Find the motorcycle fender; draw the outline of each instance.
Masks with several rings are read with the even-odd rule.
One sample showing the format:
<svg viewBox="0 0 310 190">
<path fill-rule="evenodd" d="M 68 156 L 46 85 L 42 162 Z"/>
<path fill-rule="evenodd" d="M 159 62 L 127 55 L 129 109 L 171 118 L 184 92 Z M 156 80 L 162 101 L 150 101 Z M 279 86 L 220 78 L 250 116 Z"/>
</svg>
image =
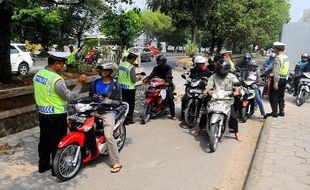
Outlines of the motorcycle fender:
<svg viewBox="0 0 310 190">
<path fill-rule="evenodd" d="M 219 122 L 217 121 L 222 121 L 223 123 L 224 119 L 224 116 L 221 114 L 214 114 L 211 116 L 210 123 L 211 124 L 213 124 Z M 220 125 L 222 124 L 221 122 Z"/>
<path fill-rule="evenodd" d="M 248 100 L 244 100 L 242 103 L 243 108 L 244 107 L 247 107 L 249 103 L 249 101 Z"/>
<path fill-rule="evenodd" d="M 305 85 L 301 86 L 301 89 L 299 90 L 304 90 L 309 93 L 310 91 L 309 86 Z"/>
<path fill-rule="evenodd" d="M 146 98 L 145 103 L 146 104 L 150 104 L 153 100 L 153 98 Z"/>
<path fill-rule="evenodd" d="M 85 139 L 85 135 L 83 133 L 79 132 L 75 132 L 74 131 L 67 134 L 60 142 L 59 141 L 58 148 L 62 148 L 70 144 L 77 143 L 82 147 L 84 146 Z"/>
</svg>

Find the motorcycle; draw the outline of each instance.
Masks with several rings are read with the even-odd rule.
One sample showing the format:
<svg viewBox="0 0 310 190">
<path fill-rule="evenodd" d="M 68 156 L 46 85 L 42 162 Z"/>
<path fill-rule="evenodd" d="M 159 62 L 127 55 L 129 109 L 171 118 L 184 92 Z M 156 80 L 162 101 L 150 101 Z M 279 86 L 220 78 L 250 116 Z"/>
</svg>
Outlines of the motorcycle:
<svg viewBox="0 0 310 190">
<path fill-rule="evenodd" d="M 220 91 L 215 92 L 208 104 L 208 117 L 209 117 L 207 129 L 208 138 L 210 149 L 211 152 L 215 152 L 217 148 L 218 144 L 218 142 L 222 139 L 223 135 L 226 130 L 228 117 L 230 115 L 231 107 L 232 103 L 233 105 L 233 101 L 229 97 L 232 93 L 232 91 L 224 91 L 220 90 Z"/>
<path fill-rule="evenodd" d="M 294 73 L 289 73 L 286 84 L 286 89 L 289 94 L 292 94 L 294 91 Z"/>
<path fill-rule="evenodd" d="M 119 152 L 123 148 L 126 138 L 126 130 L 124 122 L 129 110 L 129 105 L 125 102 L 121 102 L 120 105 L 115 106 L 111 106 L 111 102 L 103 99 L 99 104 L 88 99 L 83 99 L 76 102 L 72 105 L 76 113 L 68 118 L 68 127 L 70 131 L 59 143 L 53 164 L 53 168 L 56 175 L 60 180 L 65 181 L 69 180 L 76 176 L 82 164 L 87 163 L 96 158 L 102 155 L 107 155 L 108 151 L 103 129 L 104 125 L 104 121 L 91 113 L 95 112 L 100 106 L 104 106 L 107 110 L 115 115 L 115 125 L 113 131 L 113 135 L 116 141 Z"/>
<path fill-rule="evenodd" d="M 186 90 L 185 94 L 187 102 L 186 101 L 186 106 L 184 112 L 184 121 L 186 125 L 190 128 L 191 128 L 195 127 L 201 115 L 200 114 L 200 110 L 201 112 L 202 105 L 205 101 L 204 100 L 205 94 L 203 93 L 203 89 L 204 89 L 206 85 L 206 81 L 202 79 L 192 79 L 188 78 L 188 80 L 184 74 L 181 75 L 182 78 L 187 80 L 186 85 L 185 83 L 186 89 Z"/>
<path fill-rule="evenodd" d="M 253 85 L 255 81 L 251 80 L 245 80 L 244 83 L 244 87 L 241 87 L 240 94 L 241 94 L 240 101 L 242 102 L 242 106 L 240 112 L 241 116 L 241 120 L 242 122 L 246 122 L 249 116 L 253 114 L 254 114 L 255 104 L 255 92 L 251 85 Z"/>
<path fill-rule="evenodd" d="M 149 86 L 145 93 L 146 97 L 142 110 L 141 117 L 141 122 L 142 124 L 146 124 L 150 119 L 156 117 L 156 116 L 165 114 L 166 112 L 165 100 L 167 95 L 167 91 L 166 88 L 170 85 L 167 83 L 162 79 L 155 77 L 154 78 L 148 81 Z"/>
<path fill-rule="evenodd" d="M 305 72 L 307 73 L 302 73 L 302 77 L 299 82 L 298 89 L 298 94 L 296 100 L 296 105 L 299 106 L 300 106 L 310 98 L 310 72 Z"/>
</svg>

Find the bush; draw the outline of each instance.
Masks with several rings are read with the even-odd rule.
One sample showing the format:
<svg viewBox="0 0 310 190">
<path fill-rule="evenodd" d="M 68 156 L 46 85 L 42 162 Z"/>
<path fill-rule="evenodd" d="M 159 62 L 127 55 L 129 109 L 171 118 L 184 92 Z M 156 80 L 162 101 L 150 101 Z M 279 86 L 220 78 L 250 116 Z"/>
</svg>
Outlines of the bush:
<svg viewBox="0 0 310 190">
<path fill-rule="evenodd" d="M 196 54 L 198 50 L 198 46 L 194 43 L 188 43 L 185 49 L 185 52 L 187 56 L 192 57 Z"/>
</svg>

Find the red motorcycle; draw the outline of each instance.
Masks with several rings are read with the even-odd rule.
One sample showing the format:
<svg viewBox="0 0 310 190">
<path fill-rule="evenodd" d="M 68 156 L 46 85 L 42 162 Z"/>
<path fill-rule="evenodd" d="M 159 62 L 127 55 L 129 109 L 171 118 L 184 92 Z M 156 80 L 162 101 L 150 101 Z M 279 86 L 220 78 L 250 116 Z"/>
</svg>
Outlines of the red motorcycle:
<svg viewBox="0 0 310 190">
<path fill-rule="evenodd" d="M 150 119 L 162 114 L 166 113 L 165 109 L 166 111 L 165 101 L 164 101 L 167 95 L 166 87 L 170 85 L 167 83 L 162 79 L 155 77 L 154 78 L 148 81 L 149 86 L 145 93 L 146 97 L 141 116 L 142 124 L 146 124 Z"/>
<path fill-rule="evenodd" d="M 84 99 L 72 104 L 77 113 L 70 117 L 68 121 L 68 127 L 70 131 L 61 141 L 58 145 L 58 149 L 53 164 L 53 168 L 56 175 L 60 180 L 65 181 L 72 179 L 78 172 L 82 163 L 87 163 L 101 155 L 107 155 L 108 151 L 103 131 L 104 123 L 102 119 L 95 117 L 92 113 L 97 110 L 100 106 L 104 106 L 108 112 L 112 112 L 115 116 L 114 136 L 119 151 L 123 148 L 126 138 L 126 129 L 123 123 L 128 113 L 129 105 L 125 102 L 121 102 L 120 105 L 113 105 L 113 102 L 107 100 L 97 103 Z"/>
</svg>

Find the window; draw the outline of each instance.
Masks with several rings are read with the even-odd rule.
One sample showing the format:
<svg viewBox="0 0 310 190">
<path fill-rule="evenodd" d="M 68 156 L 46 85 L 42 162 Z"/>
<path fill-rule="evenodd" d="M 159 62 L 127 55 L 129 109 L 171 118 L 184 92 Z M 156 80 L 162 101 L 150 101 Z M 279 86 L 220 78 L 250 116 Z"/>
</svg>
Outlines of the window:
<svg viewBox="0 0 310 190">
<path fill-rule="evenodd" d="M 143 51 L 145 52 L 147 52 L 152 51 L 148 48 L 144 48 Z"/>
<path fill-rule="evenodd" d="M 24 52 L 29 52 L 26 46 L 22 45 L 18 45 L 17 47 Z"/>
<path fill-rule="evenodd" d="M 15 54 L 19 53 L 17 49 L 13 46 L 10 46 L 10 52 L 11 54 Z"/>
</svg>

